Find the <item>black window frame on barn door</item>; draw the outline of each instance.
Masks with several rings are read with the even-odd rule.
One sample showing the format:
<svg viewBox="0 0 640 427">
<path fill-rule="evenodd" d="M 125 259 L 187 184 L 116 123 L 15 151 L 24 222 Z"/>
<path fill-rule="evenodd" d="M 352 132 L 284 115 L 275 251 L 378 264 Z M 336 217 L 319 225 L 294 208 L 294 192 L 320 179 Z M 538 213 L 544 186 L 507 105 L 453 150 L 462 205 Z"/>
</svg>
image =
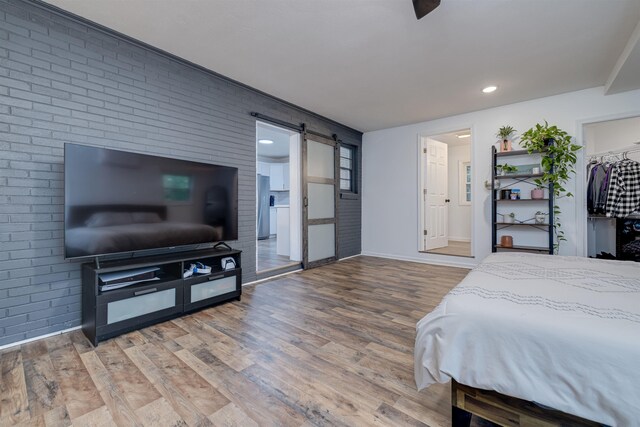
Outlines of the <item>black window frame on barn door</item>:
<svg viewBox="0 0 640 427">
<path fill-rule="evenodd" d="M 353 145 L 347 144 L 340 142 L 339 151 L 339 159 L 340 163 L 339 168 L 340 173 L 339 182 L 340 199 L 358 199 L 357 176 L 357 147 Z M 350 189 L 342 189 L 342 170 L 349 172 Z M 342 166 L 342 159 L 347 159 L 351 161 L 351 168 L 346 168 Z M 349 150 L 351 157 L 349 158 L 342 156 L 342 148 Z"/>
</svg>

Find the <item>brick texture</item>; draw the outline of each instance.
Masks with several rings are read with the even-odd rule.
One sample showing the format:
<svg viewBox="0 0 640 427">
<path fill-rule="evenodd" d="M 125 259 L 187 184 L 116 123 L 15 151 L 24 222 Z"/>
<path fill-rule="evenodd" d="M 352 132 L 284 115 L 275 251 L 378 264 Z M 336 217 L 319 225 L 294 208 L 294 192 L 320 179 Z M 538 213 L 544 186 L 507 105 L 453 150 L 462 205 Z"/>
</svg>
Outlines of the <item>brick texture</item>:
<svg viewBox="0 0 640 427">
<path fill-rule="evenodd" d="M 255 280 L 256 226 L 255 212 L 256 200 L 255 179 L 256 173 L 255 120 L 249 113 L 254 110 L 292 123 L 306 123 L 309 129 L 327 134 L 336 133 L 343 142 L 361 148 L 361 133 L 228 80 L 197 69 L 131 42 L 101 31 L 91 26 L 54 13 L 23 0 L 0 0 L 0 345 L 6 344 L 80 325 L 80 265 L 63 260 L 63 149 L 65 141 L 232 166 L 239 168 L 239 240 L 229 244 L 243 251 L 244 282 Z M 360 199 L 339 201 L 339 257 L 360 254 L 361 205 Z"/>
</svg>

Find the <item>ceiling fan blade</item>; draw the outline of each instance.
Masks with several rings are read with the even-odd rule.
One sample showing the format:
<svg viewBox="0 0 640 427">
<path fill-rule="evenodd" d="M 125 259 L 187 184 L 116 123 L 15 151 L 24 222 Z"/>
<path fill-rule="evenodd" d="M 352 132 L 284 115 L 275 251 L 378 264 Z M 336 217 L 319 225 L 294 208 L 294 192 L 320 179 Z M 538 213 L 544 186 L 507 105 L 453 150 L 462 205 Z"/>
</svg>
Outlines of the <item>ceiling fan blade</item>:
<svg viewBox="0 0 640 427">
<path fill-rule="evenodd" d="M 441 1 L 439 0 L 412 0 L 416 16 L 418 20 L 425 16 L 439 6 Z"/>
</svg>

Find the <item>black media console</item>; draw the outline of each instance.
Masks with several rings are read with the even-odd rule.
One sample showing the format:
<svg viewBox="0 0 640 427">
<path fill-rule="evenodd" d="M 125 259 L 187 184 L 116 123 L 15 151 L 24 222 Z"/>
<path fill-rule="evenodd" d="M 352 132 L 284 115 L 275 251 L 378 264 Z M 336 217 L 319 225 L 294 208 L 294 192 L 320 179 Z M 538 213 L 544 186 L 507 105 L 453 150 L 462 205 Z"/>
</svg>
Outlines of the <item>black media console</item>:
<svg viewBox="0 0 640 427">
<path fill-rule="evenodd" d="M 242 276 L 241 265 L 241 250 L 210 249 L 106 262 L 102 261 L 97 267 L 95 262 L 82 264 L 82 330 L 95 347 L 100 341 L 182 315 L 206 307 L 235 299 L 240 301 Z M 105 291 L 100 291 L 100 275 L 138 269 L 148 267 L 157 268 L 155 274 L 158 279 L 154 281 L 143 282 L 117 289 Z M 213 267 L 210 274 L 195 274 L 191 277 L 183 278 L 183 271 L 197 262 Z M 221 260 L 229 256 L 235 260 L 236 268 L 224 271 L 221 265 Z"/>
</svg>

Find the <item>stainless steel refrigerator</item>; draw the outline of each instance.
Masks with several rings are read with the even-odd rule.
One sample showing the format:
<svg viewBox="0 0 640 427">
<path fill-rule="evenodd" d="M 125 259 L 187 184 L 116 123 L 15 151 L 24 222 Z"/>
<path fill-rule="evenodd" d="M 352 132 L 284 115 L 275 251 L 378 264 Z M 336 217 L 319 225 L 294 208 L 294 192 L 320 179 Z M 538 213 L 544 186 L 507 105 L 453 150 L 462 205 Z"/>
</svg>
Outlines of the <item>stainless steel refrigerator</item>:
<svg viewBox="0 0 640 427">
<path fill-rule="evenodd" d="M 270 232 L 269 228 L 270 224 L 270 180 L 269 176 L 265 176 L 258 174 L 257 177 L 258 202 L 257 225 L 257 238 L 260 240 L 269 238 Z"/>
</svg>

